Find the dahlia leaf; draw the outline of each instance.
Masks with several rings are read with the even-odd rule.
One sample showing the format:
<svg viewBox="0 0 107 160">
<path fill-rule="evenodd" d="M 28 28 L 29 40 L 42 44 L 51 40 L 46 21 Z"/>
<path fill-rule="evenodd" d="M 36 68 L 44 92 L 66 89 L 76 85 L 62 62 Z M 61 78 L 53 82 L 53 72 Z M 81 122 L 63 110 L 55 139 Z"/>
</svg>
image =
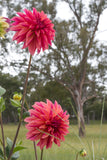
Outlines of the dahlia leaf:
<svg viewBox="0 0 107 160">
<path fill-rule="evenodd" d="M 21 107 L 21 105 L 20 101 L 12 99 L 10 99 L 12 106 L 17 107 Z"/>
<path fill-rule="evenodd" d="M 0 85 L 0 97 L 7 91 L 2 87 Z"/>
<path fill-rule="evenodd" d="M 7 145 L 9 149 L 9 151 L 12 147 L 13 143 L 11 139 L 7 137 Z"/>
<path fill-rule="evenodd" d="M 3 152 L 1 148 L 0 149 L 0 159 L 3 160 L 4 160 L 3 156 Z"/>
<path fill-rule="evenodd" d="M 13 151 L 13 153 L 14 153 L 21 150 L 26 149 L 26 147 L 20 146 L 16 146 Z"/>
<path fill-rule="evenodd" d="M 5 109 L 5 101 L 2 96 L 0 99 L 0 112 L 3 112 Z"/>
</svg>

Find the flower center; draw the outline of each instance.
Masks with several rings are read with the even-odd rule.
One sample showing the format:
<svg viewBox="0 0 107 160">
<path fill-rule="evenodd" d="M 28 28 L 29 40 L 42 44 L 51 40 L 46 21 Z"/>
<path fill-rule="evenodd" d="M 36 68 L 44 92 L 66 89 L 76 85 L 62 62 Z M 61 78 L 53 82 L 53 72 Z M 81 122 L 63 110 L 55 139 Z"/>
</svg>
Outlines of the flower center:
<svg viewBox="0 0 107 160">
<path fill-rule="evenodd" d="M 57 121 L 59 120 L 55 121 L 57 120 L 53 120 L 51 121 L 47 121 L 46 124 L 47 128 L 55 129 L 54 130 L 54 131 L 58 129 L 60 126 L 60 122 Z"/>
</svg>

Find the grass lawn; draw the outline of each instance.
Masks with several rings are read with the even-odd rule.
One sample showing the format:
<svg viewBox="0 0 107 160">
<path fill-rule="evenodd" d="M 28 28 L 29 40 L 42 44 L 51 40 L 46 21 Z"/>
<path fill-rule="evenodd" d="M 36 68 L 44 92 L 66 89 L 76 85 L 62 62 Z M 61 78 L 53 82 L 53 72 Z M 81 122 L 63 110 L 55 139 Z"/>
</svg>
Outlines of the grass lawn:
<svg viewBox="0 0 107 160">
<path fill-rule="evenodd" d="M 76 153 L 82 149 L 83 148 L 85 148 L 87 152 L 87 156 L 85 158 L 79 157 L 78 160 L 83 160 L 81 159 L 90 160 L 107 160 L 107 124 L 103 124 L 101 130 L 99 124 L 94 124 L 92 125 L 86 125 L 86 137 L 81 139 L 77 136 L 78 134 L 78 129 L 76 125 L 70 126 L 69 132 L 70 130 L 70 132 L 66 137 L 64 142 L 62 142 L 60 147 L 53 145 L 51 149 L 46 150 L 45 148 L 44 150 L 44 155 L 43 160 L 76 160 Z M 18 139 L 23 141 L 23 146 L 27 147 L 28 148 L 20 152 L 20 156 L 19 160 L 35 160 L 34 154 L 33 143 L 32 141 L 26 140 L 26 136 L 25 136 L 27 131 L 24 125 L 22 125 Z M 10 137 L 8 138 L 13 139 L 17 126 L 12 124 L 9 124 L 4 126 L 5 133 L 5 137 Z M 40 154 L 40 150 L 41 149 L 37 148 L 39 156 L 38 159 L 39 160 Z M 0 134 L 1 136 L 1 131 Z"/>
</svg>

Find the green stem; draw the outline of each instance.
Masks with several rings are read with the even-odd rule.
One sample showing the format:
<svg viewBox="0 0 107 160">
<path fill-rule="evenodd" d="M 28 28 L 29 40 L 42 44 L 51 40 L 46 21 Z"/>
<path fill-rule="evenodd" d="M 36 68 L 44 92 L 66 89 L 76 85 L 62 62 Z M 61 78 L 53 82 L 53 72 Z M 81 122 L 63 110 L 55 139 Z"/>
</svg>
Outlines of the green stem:
<svg viewBox="0 0 107 160">
<path fill-rule="evenodd" d="M 35 141 L 33 141 L 34 146 L 35 156 L 36 160 L 38 160 L 37 156 L 37 152 L 36 145 Z"/>
<path fill-rule="evenodd" d="M 13 143 L 11 150 L 9 155 L 8 160 L 10 160 L 14 149 L 14 145 L 15 147 L 16 142 L 19 132 L 21 125 L 23 113 L 24 104 L 26 92 L 28 80 L 30 70 L 31 62 L 32 55 L 30 55 L 30 58 L 27 72 L 25 84 L 23 94 L 21 108 L 21 112 L 18 126 L 15 137 Z"/>
<path fill-rule="evenodd" d="M 0 113 L 0 117 L 1 129 L 2 137 L 2 141 L 4 153 L 4 159 L 6 159 L 5 144 L 5 140 L 4 135 L 3 124 L 2 117 L 2 113 Z"/>
<path fill-rule="evenodd" d="M 105 99 L 105 95 L 103 101 L 101 116 L 101 119 L 100 130 L 99 143 L 99 148 L 98 152 L 100 155 L 100 149 L 101 143 L 102 133 L 101 135 L 102 131 L 102 127 L 103 119 L 104 109 Z"/>
<path fill-rule="evenodd" d="M 44 159 L 43 158 L 43 148 L 41 151 L 41 156 L 40 160 Z"/>
<path fill-rule="evenodd" d="M 78 157 L 79 153 L 77 153 L 76 156 L 76 160 L 78 160 Z"/>
</svg>

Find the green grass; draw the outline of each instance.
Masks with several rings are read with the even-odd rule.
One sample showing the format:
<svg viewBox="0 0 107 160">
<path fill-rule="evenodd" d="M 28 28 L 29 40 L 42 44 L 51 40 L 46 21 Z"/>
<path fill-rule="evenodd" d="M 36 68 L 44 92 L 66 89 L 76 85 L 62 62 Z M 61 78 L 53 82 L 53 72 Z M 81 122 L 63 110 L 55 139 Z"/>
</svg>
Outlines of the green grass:
<svg viewBox="0 0 107 160">
<path fill-rule="evenodd" d="M 71 132 L 66 136 L 66 137 L 64 142 L 61 142 L 61 146 L 59 147 L 55 145 L 53 145 L 51 149 L 46 150 L 45 148 L 44 151 L 44 155 L 43 160 L 75 160 L 76 154 L 79 151 L 83 148 L 85 148 L 87 152 L 87 156 L 85 158 L 79 157 L 78 160 L 83 160 L 81 159 L 90 160 L 100 160 L 102 159 L 100 158 L 105 158 L 101 160 L 106 160 L 107 160 L 107 124 L 103 124 L 102 126 L 102 130 L 101 137 L 100 136 L 100 125 L 98 124 L 95 124 L 91 125 L 86 125 L 86 137 L 81 140 L 80 140 L 78 136 L 75 135 L 76 134 L 78 135 L 78 129 L 76 125 L 71 126 L 69 131 Z M 22 125 L 21 128 L 20 133 L 18 137 L 18 140 L 22 140 L 23 142 L 23 146 L 27 147 L 28 148 L 20 152 L 20 156 L 19 160 L 35 160 L 34 153 L 33 142 L 26 140 L 26 136 L 25 136 L 27 131 L 24 125 Z M 9 124 L 11 125 L 4 125 L 5 134 L 5 138 L 8 137 L 11 139 L 14 137 L 17 126 L 15 125 Z M 38 154 L 40 157 L 40 150 L 41 149 L 37 148 Z M 93 150 L 92 148 L 94 148 L 94 155 L 95 159 L 93 157 Z M 39 160 L 39 158 L 37 159 Z M 93 144 L 93 147 L 92 146 Z"/>
</svg>

